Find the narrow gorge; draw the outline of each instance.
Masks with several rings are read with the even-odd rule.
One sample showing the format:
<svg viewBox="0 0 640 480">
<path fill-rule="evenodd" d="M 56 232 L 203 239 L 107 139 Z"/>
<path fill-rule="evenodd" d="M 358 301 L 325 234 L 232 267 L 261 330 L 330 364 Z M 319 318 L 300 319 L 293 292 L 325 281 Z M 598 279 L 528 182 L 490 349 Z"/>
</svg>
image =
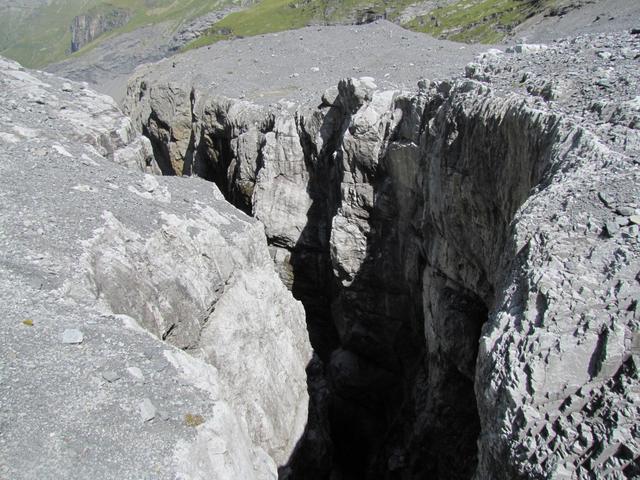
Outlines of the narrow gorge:
<svg viewBox="0 0 640 480">
<path fill-rule="evenodd" d="M 305 308 L 308 332 L 316 356 L 307 367 L 310 402 L 306 432 L 286 465 L 280 466 L 279 478 L 402 479 L 454 479 L 633 478 L 640 473 L 638 378 L 640 347 L 638 296 L 640 108 L 633 81 L 627 82 L 619 102 L 608 88 L 593 87 L 588 76 L 565 71 L 550 79 L 545 69 L 578 69 L 610 58 L 593 54 L 590 44 L 614 42 L 620 52 L 638 50 L 638 36 L 619 34 L 603 38 L 586 36 L 551 46 L 520 45 L 508 53 L 491 50 L 466 68 L 466 78 L 419 82 L 417 90 L 383 90 L 369 77 L 345 79 L 311 104 L 265 105 L 199 86 L 187 76 L 182 82 L 163 80 L 171 61 L 139 69 L 130 82 L 124 109 L 152 145 L 160 174 L 199 177 L 214 182 L 229 202 L 264 224 L 269 250 L 281 279 Z M 634 54 L 621 54 L 620 72 L 634 70 Z M 572 92 L 596 88 L 578 104 Z"/>
</svg>

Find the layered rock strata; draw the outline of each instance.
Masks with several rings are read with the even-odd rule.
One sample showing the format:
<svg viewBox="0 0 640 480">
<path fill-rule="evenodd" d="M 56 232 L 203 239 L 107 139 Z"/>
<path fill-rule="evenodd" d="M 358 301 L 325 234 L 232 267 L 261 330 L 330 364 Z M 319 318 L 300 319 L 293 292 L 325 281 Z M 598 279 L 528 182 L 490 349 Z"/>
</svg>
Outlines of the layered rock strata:
<svg viewBox="0 0 640 480">
<path fill-rule="evenodd" d="M 282 476 L 326 478 L 332 470 L 346 478 L 629 478 L 638 473 L 638 362 L 639 180 L 636 94 L 638 78 L 632 67 L 639 48 L 637 37 L 622 33 L 611 38 L 583 37 L 549 47 L 521 45 L 508 54 L 492 50 L 466 69 L 467 80 L 421 81 L 417 92 L 379 91 L 371 78 L 345 80 L 325 93 L 318 107 L 273 108 L 211 95 L 193 83 L 163 83 L 141 73 L 130 84 L 126 109 L 151 141 L 164 174 L 193 174 L 214 181 L 232 203 L 262 221 L 281 277 L 305 305 L 311 340 L 325 364 L 322 378 L 311 386 L 317 401 L 306 439 Z M 601 68 L 608 81 L 593 89 L 585 70 Z M 627 82 L 617 98 L 607 86 L 618 75 Z M 551 65 L 558 67 L 547 88 L 540 74 Z M 608 55 L 591 49 L 598 42 L 614 45 Z"/>
<path fill-rule="evenodd" d="M 278 466 L 286 464 L 305 428 L 308 404 L 305 368 L 311 357 L 302 308 L 278 278 L 269 255 L 262 225 L 228 204 L 215 186 L 208 182 L 150 175 L 155 169 L 148 140 L 138 135 L 110 98 L 50 75 L 26 70 L 15 63 L 0 58 L 0 296 L 3 300 L 0 377 L 0 478 L 165 478 L 276 479 Z"/>
</svg>

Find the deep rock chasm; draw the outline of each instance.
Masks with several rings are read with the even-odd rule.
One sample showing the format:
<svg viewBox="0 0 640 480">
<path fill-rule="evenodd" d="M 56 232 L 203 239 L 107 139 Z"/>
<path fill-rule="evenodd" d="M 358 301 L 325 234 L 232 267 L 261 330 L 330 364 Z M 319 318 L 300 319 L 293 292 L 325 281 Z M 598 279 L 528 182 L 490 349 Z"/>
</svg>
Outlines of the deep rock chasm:
<svg viewBox="0 0 640 480">
<path fill-rule="evenodd" d="M 632 296 L 637 283 L 634 261 L 638 244 L 608 235 L 604 225 L 614 207 L 599 199 L 607 185 L 617 184 L 622 192 L 635 192 L 639 170 L 626 155 L 605 144 L 579 122 L 537 106 L 532 100 L 516 95 L 497 95 L 470 70 L 468 79 L 420 82 L 417 92 L 380 91 L 370 78 L 349 79 L 326 91 L 318 107 L 273 108 L 206 94 L 187 84 L 151 82 L 141 74 L 131 80 L 124 109 L 150 140 L 163 175 L 195 175 L 215 182 L 230 203 L 264 223 L 270 251 L 282 280 L 304 305 L 310 339 L 317 355 L 307 367 L 310 399 L 308 427 L 288 463 L 278 471 L 281 478 L 409 479 L 546 478 L 567 471 L 580 477 L 615 467 L 629 478 L 638 471 L 635 426 L 638 404 L 621 407 L 629 396 L 624 388 L 637 383 L 638 320 Z M 606 443 L 613 430 L 624 442 Z M 617 400 L 619 414 L 605 405 Z M 564 295 L 568 284 L 578 295 Z M 638 230 L 631 221 L 622 228 Z M 618 207 L 632 197 L 617 199 Z"/>
</svg>

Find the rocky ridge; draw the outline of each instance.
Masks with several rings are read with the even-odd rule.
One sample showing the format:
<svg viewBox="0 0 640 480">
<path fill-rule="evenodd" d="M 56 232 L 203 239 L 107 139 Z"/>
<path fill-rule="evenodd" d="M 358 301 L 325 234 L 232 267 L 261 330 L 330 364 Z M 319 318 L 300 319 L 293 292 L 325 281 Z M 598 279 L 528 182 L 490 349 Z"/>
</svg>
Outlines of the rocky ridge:
<svg viewBox="0 0 640 480">
<path fill-rule="evenodd" d="M 0 477 L 7 478 L 209 478 L 276 479 L 278 466 L 286 463 L 303 431 L 307 416 L 306 366 L 311 357 L 302 308 L 281 283 L 273 269 L 262 225 L 230 206 L 212 183 L 150 175 L 156 168 L 147 139 L 140 137 L 112 100 L 81 85 L 40 72 L 29 71 L 8 60 L 0 59 L 0 226 L 0 296 L 4 299 L 0 348 Z"/>
<path fill-rule="evenodd" d="M 345 478 L 479 478 L 630 478 L 638 474 L 638 377 L 639 209 L 637 36 L 623 33 L 579 37 L 547 45 L 517 45 L 506 52 L 491 50 L 466 67 L 465 78 L 419 82 L 418 91 L 380 90 L 370 77 L 342 81 L 314 103 L 272 105 L 211 95 L 204 73 L 174 81 L 166 62 L 137 72 L 129 87 L 125 108 L 152 143 L 163 173 L 192 174 L 214 181 L 232 203 L 264 223 L 272 255 L 285 282 L 305 305 L 311 341 L 325 364 L 312 372 L 312 415 L 307 434 L 284 475 L 326 478 L 331 470 Z"/>
</svg>

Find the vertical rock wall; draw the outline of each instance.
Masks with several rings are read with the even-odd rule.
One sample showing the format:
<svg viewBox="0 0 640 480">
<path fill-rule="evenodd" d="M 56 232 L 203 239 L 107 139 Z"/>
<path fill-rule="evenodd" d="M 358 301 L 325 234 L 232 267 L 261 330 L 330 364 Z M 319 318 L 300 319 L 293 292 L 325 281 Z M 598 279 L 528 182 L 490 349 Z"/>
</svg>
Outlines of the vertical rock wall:
<svg viewBox="0 0 640 480">
<path fill-rule="evenodd" d="M 70 28 L 72 37 L 71 42 L 71 52 L 76 52 L 89 43 L 101 35 L 124 25 L 129 21 L 131 14 L 128 10 L 105 5 L 101 11 L 98 7 L 90 12 L 74 17 Z"/>
</svg>

